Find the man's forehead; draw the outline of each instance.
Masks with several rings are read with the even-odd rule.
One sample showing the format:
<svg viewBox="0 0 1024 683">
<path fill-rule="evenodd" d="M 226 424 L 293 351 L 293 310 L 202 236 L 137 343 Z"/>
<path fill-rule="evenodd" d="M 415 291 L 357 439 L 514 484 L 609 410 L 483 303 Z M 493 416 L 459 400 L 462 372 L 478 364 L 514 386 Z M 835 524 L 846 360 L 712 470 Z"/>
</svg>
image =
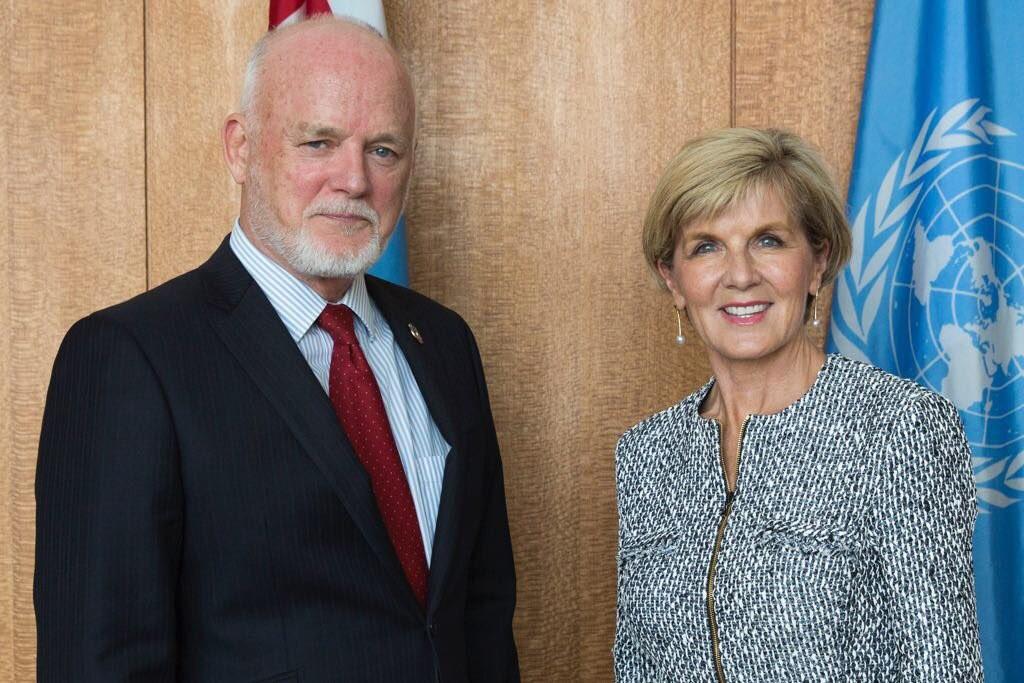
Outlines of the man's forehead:
<svg viewBox="0 0 1024 683">
<path fill-rule="evenodd" d="M 304 45 L 301 49 L 289 50 L 287 44 L 267 56 L 264 77 L 271 86 L 267 94 L 296 92 L 309 88 L 318 88 L 328 85 L 345 89 L 348 97 L 361 99 L 392 98 L 397 105 L 403 99 L 413 101 L 411 82 L 401 63 L 393 53 L 374 44 L 367 50 L 343 41 L 322 45 Z"/>
<path fill-rule="evenodd" d="M 283 35 L 269 43 L 267 55 L 267 65 L 290 69 L 299 65 L 327 67 L 342 72 L 351 70 L 370 69 L 392 72 L 396 77 L 402 68 L 398 56 L 387 41 L 367 28 L 344 21 L 307 21 L 282 29 Z"/>
<path fill-rule="evenodd" d="M 410 77 L 396 53 L 384 39 L 362 27 L 343 22 L 312 20 L 299 25 L 286 27 L 287 32 L 269 45 L 261 69 L 261 86 L 255 90 L 257 115 L 288 135 L 311 135 L 342 138 L 356 132 L 374 139 L 388 135 L 400 142 L 415 135 L 415 101 Z"/>
</svg>

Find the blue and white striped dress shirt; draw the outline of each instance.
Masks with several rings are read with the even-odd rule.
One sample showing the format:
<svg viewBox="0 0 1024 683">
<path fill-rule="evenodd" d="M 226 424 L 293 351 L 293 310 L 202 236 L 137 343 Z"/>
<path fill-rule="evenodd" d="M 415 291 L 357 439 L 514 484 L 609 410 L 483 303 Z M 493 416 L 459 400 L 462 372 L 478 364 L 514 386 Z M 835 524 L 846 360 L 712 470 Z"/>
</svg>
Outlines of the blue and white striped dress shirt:
<svg viewBox="0 0 1024 683">
<path fill-rule="evenodd" d="M 389 422 L 410 488 L 418 518 L 428 565 L 430 561 L 446 458 L 450 448 L 435 424 L 412 372 L 386 321 L 367 293 L 364 278 L 359 275 L 339 302 L 354 311 L 356 336 L 379 385 Z M 231 249 L 265 294 L 326 393 L 334 340 L 314 322 L 328 303 L 307 285 L 258 250 L 247 237 L 236 220 L 230 238 Z"/>
</svg>

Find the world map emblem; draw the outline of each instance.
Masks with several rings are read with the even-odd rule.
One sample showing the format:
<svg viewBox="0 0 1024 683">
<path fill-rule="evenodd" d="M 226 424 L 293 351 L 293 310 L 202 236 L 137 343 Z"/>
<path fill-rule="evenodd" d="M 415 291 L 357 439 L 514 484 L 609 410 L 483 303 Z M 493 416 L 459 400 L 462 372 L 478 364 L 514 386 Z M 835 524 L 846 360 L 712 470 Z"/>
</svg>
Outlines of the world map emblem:
<svg viewBox="0 0 1024 683">
<path fill-rule="evenodd" d="M 880 365 L 946 396 L 959 409 L 974 456 L 972 463 L 981 512 L 1003 510 L 1024 500 L 1024 212 L 1024 163 L 994 155 L 993 139 L 1016 134 L 990 120 L 991 110 L 972 98 L 956 104 L 935 121 L 936 110 L 924 122 L 912 146 L 897 157 L 874 194 L 863 203 L 854 222 L 854 249 L 850 266 L 838 282 L 832 334 L 836 347 L 847 355 Z"/>
</svg>

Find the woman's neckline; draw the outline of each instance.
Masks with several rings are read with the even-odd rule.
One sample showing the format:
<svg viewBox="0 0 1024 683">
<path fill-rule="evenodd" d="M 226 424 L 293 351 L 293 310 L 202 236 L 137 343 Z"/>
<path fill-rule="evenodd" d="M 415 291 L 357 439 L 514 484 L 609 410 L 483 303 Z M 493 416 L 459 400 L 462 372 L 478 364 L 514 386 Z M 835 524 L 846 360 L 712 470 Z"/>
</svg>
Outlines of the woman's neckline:
<svg viewBox="0 0 1024 683">
<path fill-rule="evenodd" d="M 814 379 L 805 391 L 792 402 L 776 411 L 768 413 L 751 413 L 750 416 L 756 418 L 769 418 L 782 416 L 796 409 L 811 400 L 839 355 L 826 353 L 824 360 L 817 372 Z M 707 417 L 701 414 L 701 408 L 718 381 L 713 375 L 705 385 L 694 403 L 694 410 L 698 418 L 707 422 L 721 422 L 717 417 Z"/>
</svg>

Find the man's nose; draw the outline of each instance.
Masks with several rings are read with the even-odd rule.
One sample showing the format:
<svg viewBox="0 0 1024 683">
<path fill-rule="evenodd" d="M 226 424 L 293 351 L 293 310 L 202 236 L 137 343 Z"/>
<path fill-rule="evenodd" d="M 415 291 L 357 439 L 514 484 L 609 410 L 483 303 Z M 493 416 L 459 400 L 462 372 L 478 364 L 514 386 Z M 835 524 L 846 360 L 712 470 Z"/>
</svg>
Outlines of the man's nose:
<svg viewBox="0 0 1024 683">
<path fill-rule="evenodd" d="M 344 192 L 350 196 L 357 197 L 366 193 L 369 187 L 366 164 L 366 158 L 362 145 L 352 144 L 345 144 L 340 146 L 330 160 L 328 181 L 331 189 Z"/>
</svg>

